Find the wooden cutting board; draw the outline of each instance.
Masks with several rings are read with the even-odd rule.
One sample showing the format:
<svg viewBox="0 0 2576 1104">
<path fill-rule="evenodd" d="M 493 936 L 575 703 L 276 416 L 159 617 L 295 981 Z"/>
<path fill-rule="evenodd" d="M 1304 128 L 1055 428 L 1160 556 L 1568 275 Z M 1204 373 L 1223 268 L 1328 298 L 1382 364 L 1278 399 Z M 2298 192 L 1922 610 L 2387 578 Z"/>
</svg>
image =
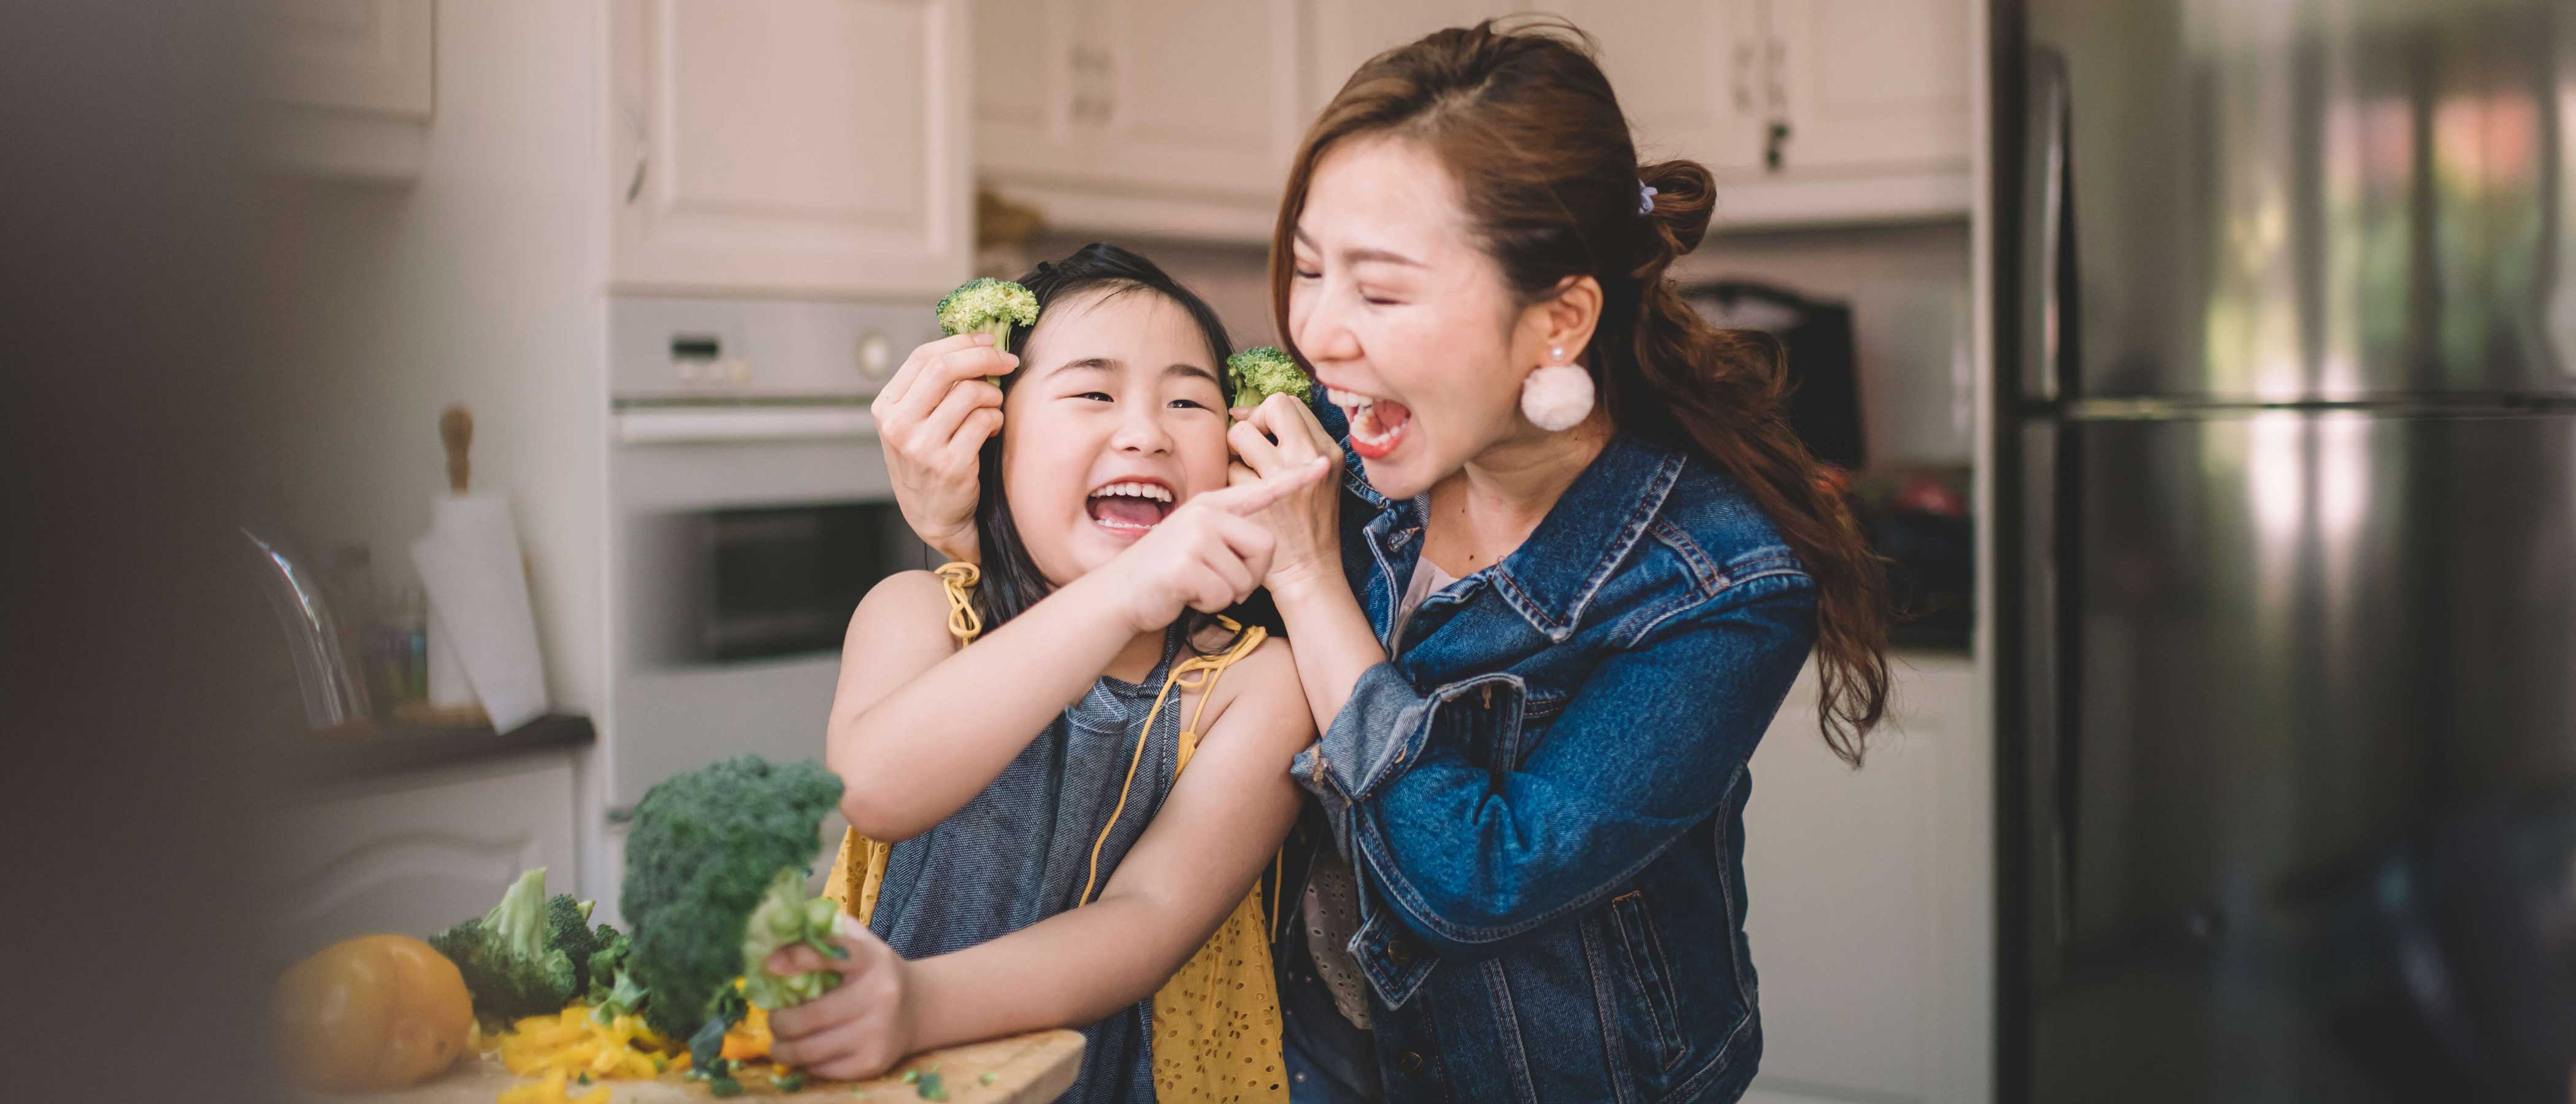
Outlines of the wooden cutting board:
<svg viewBox="0 0 2576 1104">
<path fill-rule="evenodd" d="M 927 1052 L 898 1065 L 890 1076 L 869 1082 L 814 1082 L 794 1094 L 778 1093 L 763 1075 L 745 1078 L 743 1100 L 759 1100 L 775 1104 L 850 1104 L 855 1098 L 867 1104 L 914 1104 L 921 1100 L 915 1085 L 899 1081 L 905 1070 L 938 1070 L 951 1104 L 1046 1104 L 1071 1086 L 1077 1074 L 1085 1040 L 1077 1031 L 1053 1030 Z M 512 1075 L 495 1057 L 478 1057 L 423 1085 L 391 1093 L 309 1096 L 310 1101 L 344 1104 L 494 1104 L 502 1091 L 537 1079 Z M 612 1104 L 708 1104 L 716 1100 L 705 1085 L 673 1074 L 656 1081 L 605 1081 L 589 1087 L 568 1086 L 567 1094 L 576 1097 L 604 1084 Z M 996 1075 L 990 1084 L 982 1080 L 986 1073 Z M 854 1090 L 866 1090 L 865 1098 L 854 1097 Z"/>
</svg>

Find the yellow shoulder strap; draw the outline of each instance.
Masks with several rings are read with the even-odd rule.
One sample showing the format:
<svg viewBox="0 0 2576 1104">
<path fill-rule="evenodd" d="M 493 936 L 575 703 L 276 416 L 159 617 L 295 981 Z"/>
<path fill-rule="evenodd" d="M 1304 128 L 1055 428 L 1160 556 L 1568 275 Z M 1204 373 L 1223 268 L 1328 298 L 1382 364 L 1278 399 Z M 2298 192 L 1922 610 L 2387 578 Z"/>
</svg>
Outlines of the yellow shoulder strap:
<svg viewBox="0 0 2576 1104">
<path fill-rule="evenodd" d="M 1122 815 L 1144 750 L 1164 702 L 1175 687 L 1202 692 L 1191 726 L 1181 733 L 1176 757 L 1175 776 L 1194 753 L 1198 738 L 1196 726 L 1203 715 L 1217 679 L 1224 670 L 1259 647 L 1266 638 L 1266 631 L 1259 626 L 1245 627 L 1220 614 L 1218 622 L 1239 635 L 1235 645 L 1226 652 L 1215 656 L 1190 656 L 1173 664 L 1139 732 L 1119 800 L 1091 850 L 1085 888 L 1076 903 L 1089 904 L 1097 887 L 1098 855 Z"/>
<path fill-rule="evenodd" d="M 841 909 L 864 924 L 869 922 L 882 885 L 891 846 L 848 828 L 829 874 L 823 895 L 840 903 Z M 981 577 L 978 567 L 971 563 L 951 562 L 935 570 L 943 584 L 949 607 L 947 627 L 963 647 L 979 637 L 983 627 L 971 593 Z"/>
</svg>

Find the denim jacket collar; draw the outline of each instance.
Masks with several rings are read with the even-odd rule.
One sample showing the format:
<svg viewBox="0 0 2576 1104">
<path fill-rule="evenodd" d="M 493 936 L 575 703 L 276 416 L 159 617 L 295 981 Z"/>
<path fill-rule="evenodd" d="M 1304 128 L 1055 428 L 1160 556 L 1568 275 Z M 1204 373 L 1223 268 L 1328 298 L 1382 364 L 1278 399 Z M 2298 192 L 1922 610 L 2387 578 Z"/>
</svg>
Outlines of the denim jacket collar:
<svg viewBox="0 0 2576 1104">
<path fill-rule="evenodd" d="M 1567 489 L 1524 543 L 1484 573 L 1509 605 L 1549 639 L 1561 642 L 1572 635 L 1588 602 L 1641 538 L 1683 470 L 1685 454 L 1620 433 L 1613 438 Z M 1412 558 L 1405 547 L 1420 536 L 1428 496 L 1394 504 L 1368 488 L 1355 463 L 1351 483 L 1364 499 L 1387 506 L 1365 529 L 1382 560 L 1391 568 Z"/>
</svg>

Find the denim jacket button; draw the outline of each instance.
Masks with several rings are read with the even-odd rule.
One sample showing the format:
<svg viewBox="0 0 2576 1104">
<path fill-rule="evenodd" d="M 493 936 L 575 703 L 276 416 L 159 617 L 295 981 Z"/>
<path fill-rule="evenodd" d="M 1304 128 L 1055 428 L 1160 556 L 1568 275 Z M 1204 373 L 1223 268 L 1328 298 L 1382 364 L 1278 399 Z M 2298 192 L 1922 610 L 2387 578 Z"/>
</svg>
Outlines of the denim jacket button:
<svg viewBox="0 0 2576 1104">
<path fill-rule="evenodd" d="M 1423 1060 L 1419 1053 L 1411 1051 L 1405 1051 L 1398 1056 L 1396 1062 L 1398 1069 L 1406 1075 L 1418 1074 L 1423 1066 Z"/>
</svg>

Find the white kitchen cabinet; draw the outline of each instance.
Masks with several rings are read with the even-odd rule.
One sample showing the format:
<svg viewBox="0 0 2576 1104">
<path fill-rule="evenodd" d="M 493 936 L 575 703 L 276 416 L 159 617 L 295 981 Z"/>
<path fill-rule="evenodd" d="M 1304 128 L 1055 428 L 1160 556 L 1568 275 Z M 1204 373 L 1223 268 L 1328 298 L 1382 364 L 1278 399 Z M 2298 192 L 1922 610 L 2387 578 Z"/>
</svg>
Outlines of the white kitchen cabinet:
<svg viewBox="0 0 2576 1104">
<path fill-rule="evenodd" d="M 1992 941 L 1991 735 L 1973 662 L 1964 656 L 1901 652 L 1890 657 L 1894 684 L 1890 722 L 1874 737 L 1864 768 L 1853 772 L 1830 753 L 1817 733 L 1813 668 L 1802 677 L 1754 755 L 1746 829 L 1747 934 L 1752 946 L 1765 1039 L 1760 1075 L 1745 1100 L 1762 1104 L 1818 1104 L 1822 1102 L 1960 1104 L 1991 1099 Z"/>
<path fill-rule="evenodd" d="M 1011 67 L 975 80 L 976 157 L 980 175 L 999 195 L 1034 207 L 1057 227 L 1191 237 L 1266 239 L 1288 162 L 1308 117 L 1300 106 L 1300 0 L 1257 0 L 1220 4 L 1175 0 L 981 0 L 976 7 L 978 57 Z"/>
<path fill-rule="evenodd" d="M 435 106 L 435 9 L 433 0 L 267 0 L 259 9 L 259 36 L 263 49 L 261 81 L 267 103 L 262 120 L 269 165 L 290 174 L 400 182 L 420 174 Z"/>
<path fill-rule="evenodd" d="M 266 948 L 269 959 L 282 964 L 342 938 L 371 933 L 427 934 L 489 910 L 523 869 L 547 867 L 551 892 L 576 892 L 580 884 L 574 826 L 576 776 L 573 751 L 553 750 L 341 785 L 274 811 L 264 826 L 261 862 L 244 865 L 267 879 L 261 899 L 274 902 Z"/>
<path fill-rule="evenodd" d="M 937 294 L 964 280 L 972 259 L 966 59 L 972 42 L 964 0 L 614 0 L 610 20 L 609 130 L 612 279 L 620 292 L 707 292 L 839 297 Z"/>
<path fill-rule="evenodd" d="M 1965 216 L 1969 206 L 1969 43 L 1976 33 L 1966 0 L 1561 0 L 1546 7 L 1592 35 L 1644 159 L 1684 157 L 1705 163 L 1718 178 L 1717 230 Z M 1464 0 L 1310 0 L 1315 41 L 1306 106 L 1311 117 L 1366 58 L 1437 29 L 1525 10 L 1520 5 Z"/>
</svg>

